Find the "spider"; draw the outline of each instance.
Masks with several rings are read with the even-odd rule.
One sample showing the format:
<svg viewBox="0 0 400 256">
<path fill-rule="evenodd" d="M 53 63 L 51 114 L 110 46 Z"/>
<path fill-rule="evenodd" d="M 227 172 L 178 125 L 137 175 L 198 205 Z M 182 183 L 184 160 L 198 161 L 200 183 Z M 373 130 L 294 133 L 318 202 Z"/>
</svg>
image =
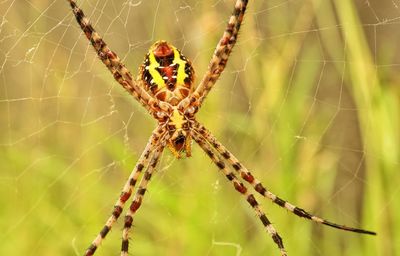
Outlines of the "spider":
<svg viewBox="0 0 400 256">
<path fill-rule="evenodd" d="M 206 72 L 197 87 L 193 88 L 194 76 L 194 70 L 191 63 L 176 47 L 165 41 L 157 41 L 150 48 L 139 70 L 138 78 L 134 79 L 131 74 L 119 58 L 116 53 L 111 50 L 92 26 L 88 19 L 77 5 L 75 0 L 68 0 L 78 23 L 95 50 L 100 59 L 114 76 L 115 80 L 146 108 L 150 115 L 154 117 L 158 123 L 136 165 L 126 182 L 110 216 L 102 229 L 85 252 L 86 256 L 93 255 L 123 211 L 123 207 L 130 197 L 140 176 L 140 182 L 125 216 L 122 235 L 121 256 L 128 256 L 129 238 L 129 233 L 132 226 L 134 215 L 141 206 L 147 186 L 158 163 L 164 148 L 168 147 L 176 158 L 187 157 L 191 155 L 192 139 L 196 142 L 231 183 L 236 191 L 240 193 L 250 205 L 262 223 L 265 229 L 279 249 L 282 256 L 287 255 L 282 239 L 263 211 L 252 193 L 243 182 L 251 186 L 253 190 L 274 203 L 300 217 L 335 228 L 348 231 L 372 235 L 377 234 L 371 231 L 340 225 L 316 216 L 282 199 L 267 189 L 225 146 L 220 143 L 208 129 L 196 120 L 195 116 L 206 97 L 224 70 L 231 52 L 236 42 L 246 9 L 249 0 L 236 0 L 232 14 L 229 19 L 226 29 L 217 45 Z"/>
</svg>

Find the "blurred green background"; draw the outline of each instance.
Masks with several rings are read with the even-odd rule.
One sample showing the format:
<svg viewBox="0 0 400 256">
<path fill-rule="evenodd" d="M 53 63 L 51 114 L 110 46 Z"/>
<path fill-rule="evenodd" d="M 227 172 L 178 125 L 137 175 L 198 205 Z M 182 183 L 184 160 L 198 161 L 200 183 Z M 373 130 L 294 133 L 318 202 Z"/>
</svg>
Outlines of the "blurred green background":
<svg viewBox="0 0 400 256">
<path fill-rule="evenodd" d="M 376 231 L 377 237 L 359 235 L 323 227 L 297 217 L 261 198 L 262 206 L 284 240 L 289 255 L 400 255 L 400 155 L 399 151 L 400 51 L 400 2 L 388 0 L 327 1 L 317 0 L 256 0 L 250 2 L 238 43 L 217 86 L 210 94 L 198 117 L 268 188 L 293 203 L 335 222 Z M 6 1 L 0 1 L 0 164 L 0 255 L 81 255 L 104 224 L 123 185 L 156 123 L 116 82 L 98 59 L 74 19 L 67 1 L 55 0 Z M 142 207 L 136 217 L 130 252 L 135 255 L 280 255 L 278 250 L 249 206 L 198 147 L 194 145 L 192 158 L 178 161 L 165 150 L 160 168 L 151 182 Z M 182 50 L 192 61 L 200 81 L 232 10 L 234 1 L 118 0 L 79 0 L 78 2 L 105 40 L 135 74 L 149 46 L 158 39 L 168 40 Z M 95 255 L 119 255 L 122 224 L 120 220 Z"/>
</svg>

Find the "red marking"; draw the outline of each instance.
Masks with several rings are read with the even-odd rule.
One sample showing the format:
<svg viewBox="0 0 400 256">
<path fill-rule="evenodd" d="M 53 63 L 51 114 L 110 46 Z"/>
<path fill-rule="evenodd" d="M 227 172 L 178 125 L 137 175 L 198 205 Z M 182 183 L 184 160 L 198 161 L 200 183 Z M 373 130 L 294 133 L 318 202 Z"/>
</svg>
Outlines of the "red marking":
<svg viewBox="0 0 400 256">
<path fill-rule="evenodd" d="M 165 81 L 166 86 L 168 90 L 174 91 L 176 83 L 172 77 L 177 66 L 176 65 L 174 66 L 168 66 L 160 67 L 161 71 L 160 69 L 161 72 L 160 72 L 163 77 L 167 77 L 167 81 Z M 159 89 L 158 87 L 157 90 Z"/>
<path fill-rule="evenodd" d="M 130 207 L 130 210 L 134 213 L 138 210 L 141 204 L 141 200 L 142 201 L 140 197 L 138 200 L 139 201 L 133 201 Z"/>
<path fill-rule="evenodd" d="M 179 90 L 181 94 L 183 97 L 187 97 L 188 96 L 190 91 L 186 88 L 180 88 L 180 90 Z"/>
<path fill-rule="evenodd" d="M 236 190 L 243 194 L 245 194 L 247 190 L 246 187 L 244 187 L 242 183 L 234 182 L 234 186 Z"/>
<path fill-rule="evenodd" d="M 168 79 L 169 80 L 172 78 L 173 72 L 175 68 L 176 67 L 166 66 L 168 67 L 164 67 L 163 70 L 163 71 L 166 77 L 167 75 Z"/>
<path fill-rule="evenodd" d="M 160 57 L 165 57 L 170 55 L 173 54 L 173 50 L 169 45 L 167 42 L 162 41 L 157 44 L 156 44 L 155 48 L 153 52 L 155 56 Z"/>
<path fill-rule="evenodd" d="M 115 59 L 116 57 L 116 53 L 110 50 L 107 52 L 107 54 L 109 59 Z"/>
<path fill-rule="evenodd" d="M 157 92 L 156 96 L 159 100 L 164 101 L 166 100 L 167 95 L 165 91 L 162 91 L 158 93 Z M 156 91 L 155 89 L 154 91 Z"/>
<path fill-rule="evenodd" d="M 229 42 L 229 37 L 228 36 L 224 37 L 221 41 L 221 45 L 227 45 Z"/>
<path fill-rule="evenodd" d="M 125 192 L 121 194 L 120 199 L 121 202 L 124 203 L 128 200 L 131 195 L 131 192 Z"/>
<path fill-rule="evenodd" d="M 251 183 L 254 181 L 254 177 L 249 173 L 246 173 L 242 172 L 241 175 L 242 178 L 248 182 Z"/>
</svg>

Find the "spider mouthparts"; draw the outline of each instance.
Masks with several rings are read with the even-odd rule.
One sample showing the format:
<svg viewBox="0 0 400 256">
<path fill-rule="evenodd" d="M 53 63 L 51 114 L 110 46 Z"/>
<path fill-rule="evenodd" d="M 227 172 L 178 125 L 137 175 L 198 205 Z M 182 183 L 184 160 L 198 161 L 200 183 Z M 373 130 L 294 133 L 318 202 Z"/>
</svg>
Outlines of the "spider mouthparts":
<svg viewBox="0 0 400 256">
<path fill-rule="evenodd" d="M 182 151 L 183 148 L 185 144 L 186 138 L 183 134 L 179 134 L 177 138 L 175 139 L 174 139 L 173 143 L 175 148 L 178 152 Z"/>
</svg>

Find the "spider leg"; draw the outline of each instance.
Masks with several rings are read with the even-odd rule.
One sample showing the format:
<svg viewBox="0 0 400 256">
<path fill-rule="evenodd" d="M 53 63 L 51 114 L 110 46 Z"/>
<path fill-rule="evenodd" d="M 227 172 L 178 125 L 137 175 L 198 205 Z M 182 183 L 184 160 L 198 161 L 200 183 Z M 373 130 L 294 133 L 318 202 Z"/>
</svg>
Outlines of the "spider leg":
<svg viewBox="0 0 400 256">
<path fill-rule="evenodd" d="M 233 12 L 229 20 L 226 28 L 222 37 L 216 47 L 211 60 L 209 64 L 208 69 L 196 89 L 190 97 L 182 101 L 181 105 L 185 105 L 191 102 L 198 102 L 196 103 L 199 107 L 220 76 L 224 69 L 228 60 L 230 54 L 237 40 L 239 30 L 242 23 L 248 2 L 248 0 L 237 0 L 235 4 Z"/>
<path fill-rule="evenodd" d="M 149 160 L 150 162 L 150 157 L 155 149 L 160 143 L 160 139 L 164 133 L 164 127 L 157 127 L 150 138 L 134 169 L 131 173 L 124 186 L 118 199 L 115 204 L 111 215 L 102 229 L 85 252 L 85 256 L 89 256 L 93 255 L 100 244 L 105 238 L 108 233 L 111 229 L 113 225 L 117 220 L 122 212 L 124 206 L 126 202 L 130 197 L 136 183 L 144 167 L 148 166 Z"/>
<path fill-rule="evenodd" d="M 124 222 L 124 226 L 122 236 L 121 252 L 121 256 L 128 256 L 129 240 L 129 233 L 132 227 L 133 219 L 134 215 L 140 207 L 147 188 L 147 186 L 156 167 L 159 162 L 160 157 L 165 146 L 165 141 L 154 150 L 153 155 L 147 168 L 144 174 L 141 179 L 138 189 L 135 193 L 133 200 L 125 216 Z"/>
<path fill-rule="evenodd" d="M 212 135 L 212 133 L 201 124 L 195 121 L 194 130 L 196 131 L 203 136 L 203 137 L 224 159 L 230 163 L 234 170 L 239 173 L 242 178 L 247 182 L 253 186 L 253 187 L 258 193 L 272 201 L 274 203 L 284 208 L 298 216 L 304 218 L 335 228 L 348 231 L 372 235 L 376 235 L 376 232 L 360 229 L 338 224 L 332 222 L 311 214 L 303 209 L 296 206 L 280 198 L 264 187 L 261 182 L 256 179 L 246 167 L 241 164 L 237 158 Z"/>
<path fill-rule="evenodd" d="M 111 51 L 110 49 L 100 36 L 95 30 L 91 24 L 89 20 L 84 14 L 82 10 L 78 7 L 75 0 L 68 0 L 78 23 L 88 39 L 91 43 L 100 59 L 106 66 L 113 75 L 115 80 L 132 95 L 138 101 L 148 110 L 152 113 L 157 106 L 158 106 L 159 102 L 154 98 L 147 93 L 138 83 L 134 81 L 130 72 L 121 61 L 115 52 Z"/>
<path fill-rule="evenodd" d="M 214 152 L 211 146 L 206 142 L 203 137 L 195 132 L 192 134 L 193 138 L 211 159 L 214 163 L 225 175 L 227 179 L 231 182 L 235 189 L 237 191 L 243 195 L 254 210 L 269 234 L 277 245 L 280 250 L 282 256 L 287 256 L 286 250 L 285 250 L 282 239 L 279 235 L 276 230 L 268 219 L 258 203 L 255 198 L 253 194 L 249 193 L 246 186 L 241 182 L 238 179 L 234 173 L 225 167 L 224 161 L 216 154 Z"/>
</svg>

